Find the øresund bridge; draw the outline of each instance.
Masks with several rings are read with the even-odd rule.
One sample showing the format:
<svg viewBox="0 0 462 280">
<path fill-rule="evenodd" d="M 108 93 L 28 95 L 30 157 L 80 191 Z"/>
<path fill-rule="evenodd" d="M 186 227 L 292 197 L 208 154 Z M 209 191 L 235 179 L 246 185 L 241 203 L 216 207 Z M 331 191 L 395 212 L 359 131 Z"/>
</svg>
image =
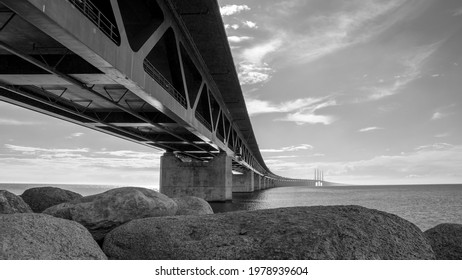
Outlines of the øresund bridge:
<svg viewBox="0 0 462 280">
<path fill-rule="evenodd" d="M 160 191 L 168 196 L 195 195 L 210 201 L 224 201 L 232 199 L 232 192 L 251 192 L 276 186 L 293 185 L 318 185 L 321 179 L 301 180 L 281 177 L 271 172 L 262 158 L 249 118 L 217 2 L 212 0 L 0 0 L 0 100 L 52 116 L 150 147 L 164 149 L 165 153 L 161 158 Z"/>
</svg>

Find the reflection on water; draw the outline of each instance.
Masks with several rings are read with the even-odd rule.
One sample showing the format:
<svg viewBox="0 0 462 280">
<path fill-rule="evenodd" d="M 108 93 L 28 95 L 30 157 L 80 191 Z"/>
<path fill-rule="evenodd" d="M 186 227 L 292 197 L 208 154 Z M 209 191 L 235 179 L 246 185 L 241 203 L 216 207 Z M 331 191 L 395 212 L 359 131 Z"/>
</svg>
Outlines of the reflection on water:
<svg viewBox="0 0 462 280">
<path fill-rule="evenodd" d="M 251 193 L 233 193 L 233 201 L 224 203 L 211 203 L 215 213 L 244 210 L 252 210 L 299 206 L 332 205 L 357 205 L 380 210 L 395 214 L 412 222 L 424 230 L 441 223 L 462 223 L 462 185 L 392 185 L 388 186 L 347 186 L 325 187 L 286 187 L 270 189 Z"/>
</svg>

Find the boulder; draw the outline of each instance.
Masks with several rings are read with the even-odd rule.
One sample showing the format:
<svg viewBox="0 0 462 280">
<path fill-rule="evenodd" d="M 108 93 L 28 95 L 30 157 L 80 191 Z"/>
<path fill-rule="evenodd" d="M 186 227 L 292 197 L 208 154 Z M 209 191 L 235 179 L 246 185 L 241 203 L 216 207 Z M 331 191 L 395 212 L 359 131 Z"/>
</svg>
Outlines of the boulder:
<svg viewBox="0 0 462 280">
<path fill-rule="evenodd" d="M 441 260 L 462 260 L 462 224 L 458 224 L 444 223 L 445 224 L 440 224 L 424 232 L 432 247 L 435 253 L 436 259 Z"/>
<path fill-rule="evenodd" d="M 57 218 L 42 214 L 28 213 L 20 214 L 0 215 L 0 245 L 0 259 L 7 260 L 82 260 L 107 259 L 96 242 L 93 239 L 90 233 L 81 225 L 75 222 Z"/>
<path fill-rule="evenodd" d="M 213 210 L 208 202 L 201 198 L 190 196 L 187 196 L 183 197 L 173 198 L 173 199 L 176 203 L 178 206 L 178 210 L 176 214 L 177 215 L 199 215 L 214 214 Z"/>
<path fill-rule="evenodd" d="M 54 187 L 39 187 L 28 189 L 21 195 L 22 199 L 28 204 L 35 213 L 41 213 L 46 209 L 55 205 L 74 200 L 82 197 L 82 195 L 71 191 L 58 188 Z"/>
<path fill-rule="evenodd" d="M 30 207 L 24 202 L 22 198 L 8 191 L 4 190 L 0 190 L 0 214 L 26 213 L 31 213 L 32 211 Z"/>
<path fill-rule="evenodd" d="M 96 241 L 101 242 L 105 235 L 114 228 L 131 220 L 149 217 L 168 216 L 175 215 L 177 210 L 177 205 L 173 200 L 162 194 L 153 190 L 143 188 L 125 187 L 110 190 L 103 193 L 85 197 L 48 208 L 43 213 L 57 217 L 75 221 L 85 226 L 94 237 Z"/>
<path fill-rule="evenodd" d="M 358 206 L 318 206 L 314 207 L 299 207 L 222 213 L 213 215 L 149 218 L 131 221 L 111 231 L 104 240 L 103 249 L 109 259 L 241 259 L 298 259 L 302 260 L 319 259 L 434 259 L 433 251 L 420 229 L 413 224 L 395 215 Z"/>
</svg>

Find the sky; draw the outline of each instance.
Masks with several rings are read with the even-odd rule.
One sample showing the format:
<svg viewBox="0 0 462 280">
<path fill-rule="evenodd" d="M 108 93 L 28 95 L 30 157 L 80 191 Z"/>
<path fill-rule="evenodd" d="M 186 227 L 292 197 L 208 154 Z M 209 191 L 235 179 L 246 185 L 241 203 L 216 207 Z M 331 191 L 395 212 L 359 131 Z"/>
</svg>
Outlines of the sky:
<svg viewBox="0 0 462 280">
<path fill-rule="evenodd" d="M 462 2 L 458 0 L 269 0 L 218 0 L 254 131 L 266 164 L 275 174 L 295 178 L 311 179 L 315 168 L 322 169 L 326 180 L 345 184 L 419 184 L 462 183 L 462 109 Z M 109 184 L 114 185 L 157 186 L 159 181 L 159 159 L 162 152 L 158 151 L 14 106 L 0 102 L 0 182 Z"/>
</svg>

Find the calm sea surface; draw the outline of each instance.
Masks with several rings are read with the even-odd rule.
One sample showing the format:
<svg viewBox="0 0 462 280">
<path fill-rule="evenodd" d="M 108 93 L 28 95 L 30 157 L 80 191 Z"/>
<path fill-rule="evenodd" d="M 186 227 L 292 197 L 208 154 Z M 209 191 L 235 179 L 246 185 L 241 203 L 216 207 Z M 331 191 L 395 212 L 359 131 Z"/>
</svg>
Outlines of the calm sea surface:
<svg viewBox="0 0 462 280">
<path fill-rule="evenodd" d="M 428 229 L 440 223 L 462 223 L 462 185 L 390 185 L 388 186 L 345 186 L 313 187 L 289 187 L 277 188 L 246 194 L 234 194 L 232 203 L 212 203 L 215 212 L 223 212 L 243 210 L 251 210 L 298 206 L 331 205 L 359 205 L 392 213 L 411 221 L 423 230 Z M 117 186 L 82 185 L 52 185 L 65 189 L 71 190 L 86 196 L 106 191 Z M 0 189 L 5 189 L 19 195 L 27 188 L 43 186 L 50 186 L 45 184 L 0 184 Z"/>
</svg>

